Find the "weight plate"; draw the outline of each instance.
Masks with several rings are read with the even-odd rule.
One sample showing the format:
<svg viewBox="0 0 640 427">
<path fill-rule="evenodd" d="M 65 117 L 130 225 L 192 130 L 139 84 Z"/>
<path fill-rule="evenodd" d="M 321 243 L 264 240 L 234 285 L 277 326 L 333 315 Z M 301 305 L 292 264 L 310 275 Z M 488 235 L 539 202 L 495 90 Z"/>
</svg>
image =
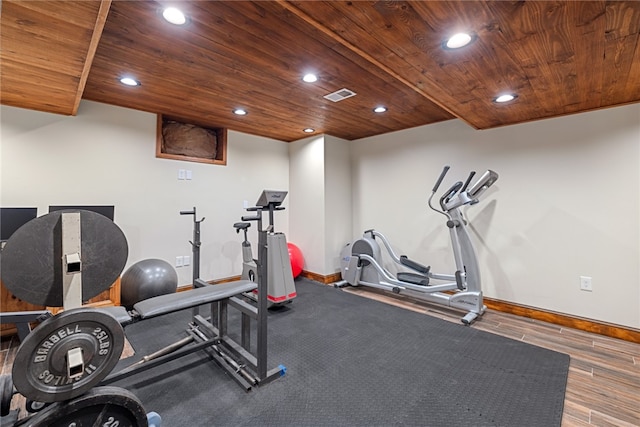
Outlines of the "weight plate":
<svg viewBox="0 0 640 427">
<path fill-rule="evenodd" d="M 131 393 L 124 389 L 117 387 L 106 386 L 94 388 L 87 393 L 71 401 L 56 403 L 51 405 L 29 419 L 28 426 L 33 427 L 68 427 L 72 426 L 81 427 L 97 426 L 140 427 L 148 427 L 146 413 L 141 402 Z"/>
<path fill-rule="evenodd" d="M 109 219 L 94 212 L 83 210 L 56 211 L 32 220 L 18 229 L 7 242 L 2 251 L 1 276 L 3 283 L 12 294 L 25 301 L 37 305 L 59 307 L 63 305 L 63 285 L 61 215 L 66 212 L 80 212 L 81 239 L 82 299 L 86 301 L 94 297 L 110 287 L 120 275 L 127 261 L 128 251 L 127 241 L 121 229 Z"/>
<path fill-rule="evenodd" d="M 18 349 L 12 371 L 14 384 L 17 390 L 28 399 L 40 402 L 57 402 L 71 399 L 85 393 L 107 376 L 118 362 L 124 347 L 124 332 L 121 326 L 113 316 L 95 309 L 83 307 L 63 312 L 44 321 L 28 335 Z M 76 378 L 69 378 L 68 372 L 67 353 L 74 349 L 81 349 L 84 368 Z"/>
<path fill-rule="evenodd" d="M 11 410 L 11 403 L 14 392 L 14 387 L 11 375 L 7 374 L 0 375 L 0 391 L 2 394 L 0 397 L 0 416 L 5 416 L 9 414 Z"/>
</svg>

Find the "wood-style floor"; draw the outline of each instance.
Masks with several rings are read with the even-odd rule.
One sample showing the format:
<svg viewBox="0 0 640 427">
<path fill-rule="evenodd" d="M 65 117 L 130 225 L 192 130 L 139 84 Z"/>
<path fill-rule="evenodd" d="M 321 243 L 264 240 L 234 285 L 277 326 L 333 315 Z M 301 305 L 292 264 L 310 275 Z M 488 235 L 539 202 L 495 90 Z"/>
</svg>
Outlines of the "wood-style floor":
<svg viewBox="0 0 640 427">
<path fill-rule="evenodd" d="M 565 398 L 562 427 L 598 426 L 603 427 L 621 427 L 640 426 L 640 344 L 620 340 L 509 314 L 488 310 L 479 321 L 475 322 L 471 327 L 568 354 L 571 358 Z M 460 322 L 461 313 L 447 308 L 420 302 L 369 288 L 345 287 L 346 291 L 454 322 Z"/>
<path fill-rule="evenodd" d="M 621 427 L 640 426 L 640 344 L 633 343 L 508 314 L 488 310 L 480 321 L 475 322 L 471 327 L 561 352 L 569 354 L 571 358 L 569 375 L 565 398 L 562 427 L 600 426 L 605 427 Z M 414 301 L 404 297 L 386 294 L 376 290 L 349 287 L 344 290 L 428 315 L 436 316 L 452 322 L 460 322 L 460 313 L 446 308 Z M 0 361 L 3 373 L 10 372 L 17 344 L 17 339 L 5 339 L 1 342 Z M 14 398 L 13 407 L 19 407 L 21 403 L 20 399 Z"/>
</svg>

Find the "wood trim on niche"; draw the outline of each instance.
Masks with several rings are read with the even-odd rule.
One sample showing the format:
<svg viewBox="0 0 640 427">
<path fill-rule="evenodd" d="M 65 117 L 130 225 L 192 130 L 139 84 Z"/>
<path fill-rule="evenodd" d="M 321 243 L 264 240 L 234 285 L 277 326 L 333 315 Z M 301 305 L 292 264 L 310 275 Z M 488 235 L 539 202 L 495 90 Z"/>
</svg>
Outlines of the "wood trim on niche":
<svg viewBox="0 0 640 427">
<path fill-rule="evenodd" d="M 199 124 L 193 123 L 170 117 L 158 113 L 157 118 L 156 143 L 156 157 L 166 159 L 187 161 L 211 164 L 224 166 L 227 162 L 227 129 L 225 128 L 210 126 L 203 126 Z M 168 153 L 163 150 L 163 124 L 165 120 L 170 120 L 199 127 L 216 133 L 217 143 L 215 159 L 178 154 L 172 153 Z"/>
</svg>

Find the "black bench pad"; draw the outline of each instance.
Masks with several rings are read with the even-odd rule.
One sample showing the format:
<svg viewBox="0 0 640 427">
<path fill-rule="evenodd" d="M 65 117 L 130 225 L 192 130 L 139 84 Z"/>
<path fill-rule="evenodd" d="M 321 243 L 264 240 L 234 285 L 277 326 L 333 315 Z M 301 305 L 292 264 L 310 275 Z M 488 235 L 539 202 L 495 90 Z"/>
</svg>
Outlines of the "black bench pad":
<svg viewBox="0 0 640 427">
<path fill-rule="evenodd" d="M 136 303 L 133 307 L 136 312 L 140 315 L 141 319 L 145 319 L 186 309 L 232 297 L 232 296 L 251 291 L 257 288 L 257 283 L 247 280 L 242 280 L 216 285 L 210 285 L 182 292 L 173 293 L 150 298 Z"/>
<path fill-rule="evenodd" d="M 132 318 L 124 307 L 120 306 L 108 306 L 106 307 L 100 307 L 99 310 L 107 313 L 113 316 L 121 325 L 125 325 L 132 322 Z"/>
<path fill-rule="evenodd" d="M 247 292 L 249 292 L 257 288 L 257 284 L 248 280 L 242 280 L 216 285 L 210 285 L 185 291 L 168 294 L 150 298 L 136 303 L 133 307 L 140 319 L 146 319 L 217 301 Z M 119 306 L 117 307 L 104 307 L 100 309 L 115 317 L 119 323 L 125 325 L 133 320 L 124 307 Z"/>
</svg>

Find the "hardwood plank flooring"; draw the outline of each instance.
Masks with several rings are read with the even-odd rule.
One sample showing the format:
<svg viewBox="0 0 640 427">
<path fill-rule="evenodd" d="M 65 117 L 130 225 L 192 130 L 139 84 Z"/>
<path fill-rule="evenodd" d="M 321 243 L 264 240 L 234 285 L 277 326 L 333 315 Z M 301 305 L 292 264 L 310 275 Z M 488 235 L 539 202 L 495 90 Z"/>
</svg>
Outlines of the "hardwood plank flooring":
<svg viewBox="0 0 640 427">
<path fill-rule="evenodd" d="M 488 310 L 479 321 L 475 322 L 471 327 L 568 354 L 571 358 L 565 398 L 562 427 L 598 426 L 603 427 L 640 427 L 640 344 L 633 343 L 496 311 Z M 460 319 L 460 312 L 443 307 L 421 302 L 399 295 L 393 295 L 374 289 L 346 287 L 344 291 L 457 323 Z M 0 350 L 0 361 L 3 373 L 10 373 L 17 346 L 17 338 L 2 339 Z M 19 408 L 24 405 L 24 400 L 14 399 L 11 407 Z"/>
</svg>

